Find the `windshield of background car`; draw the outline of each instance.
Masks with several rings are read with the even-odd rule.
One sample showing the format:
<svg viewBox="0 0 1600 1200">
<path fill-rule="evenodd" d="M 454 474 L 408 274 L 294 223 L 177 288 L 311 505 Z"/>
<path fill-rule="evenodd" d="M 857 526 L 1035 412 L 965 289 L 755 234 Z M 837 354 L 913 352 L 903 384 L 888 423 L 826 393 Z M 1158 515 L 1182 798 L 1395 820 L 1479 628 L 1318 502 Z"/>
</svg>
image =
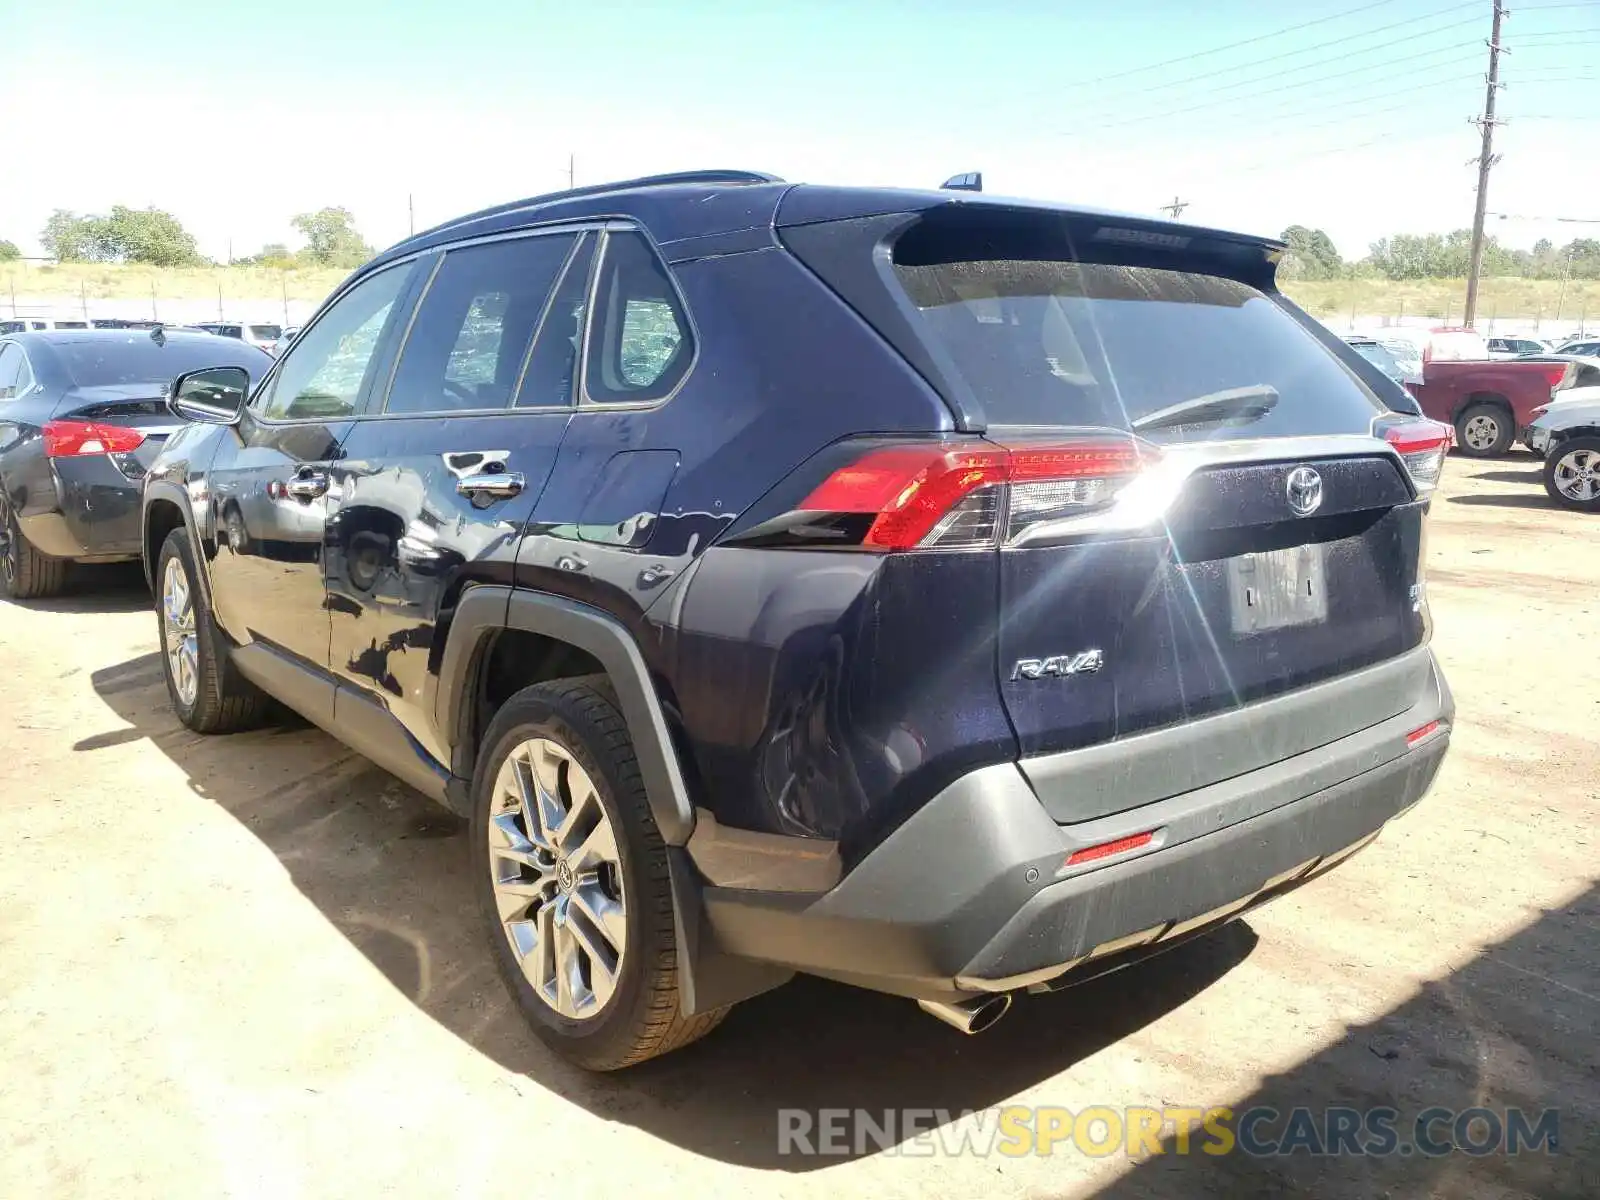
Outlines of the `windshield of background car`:
<svg viewBox="0 0 1600 1200">
<path fill-rule="evenodd" d="M 143 332 L 123 338 L 98 338 L 56 342 L 52 346 L 76 387 L 85 387 L 150 383 L 159 391 L 178 374 L 207 367 L 239 365 L 257 377 L 271 360 L 253 348 L 209 339 L 168 339 L 163 346 Z"/>
<path fill-rule="evenodd" d="M 1269 411 L 1246 418 L 1172 425 L 1163 435 L 1211 438 L 1366 432 L 1379 404 L 1368 390 L 1288 312 L 1251 285 L 1214 275 L 1146 267 L 1022 259 L 988 259 L 894 266 L 898 280 L 921 315 L 921 335 L 941 348 L 975 395 L 992 425 L 1130 427 L 1138 418 L 1194 398 L 1232 389 L 1271 390 L 1278 398 Z"/>
<path fill-rule="evenodd" d="M 1374 343 L 1356 343 L 1351 346 L 1364 358 L 1392 378 L 1400 381 L 1404 376 L 1404 372 L 1395 356 L 1382 346 Z"/>
</svg>

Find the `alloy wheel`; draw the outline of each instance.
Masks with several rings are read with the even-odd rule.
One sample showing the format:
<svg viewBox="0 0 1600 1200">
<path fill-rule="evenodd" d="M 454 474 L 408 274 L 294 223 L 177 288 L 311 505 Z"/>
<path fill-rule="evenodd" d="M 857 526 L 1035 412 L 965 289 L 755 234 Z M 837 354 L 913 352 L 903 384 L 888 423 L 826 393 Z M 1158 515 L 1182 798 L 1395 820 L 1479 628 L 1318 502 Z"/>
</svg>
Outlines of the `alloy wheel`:
<svg viewBox="0 0 1600 1200">
<path fill-rule="evenodd" d="M 1600 452 L 1590 449 L 1574 449 L 1559 458 L 1553 470 L 1552 480 L 1556 488 L 1567 498 L 1580 502 L 1591 502 L 1600 496 Z"/>
<path fill-rule="evenodd" d="M 174 689 L 181 703 L 186 707 L 194 705 L 198 692 L 198 643 L 193 598 L 186 573 L 179 558 L 174 556 L 168 559 L 163 575 L 161 606 L 167 667 Z"/>
<path fill-rule="evenodd" d="M 488 829 L 490 870 L 500 923 L 527 980 L 544 1003 L 568 1020 L 590 1019 L 603 1011 L 616 992 L 626 951 L 627 927 L 620 858 L 615 831 L 590 776 L 563 746 L 548 738 L 534 738 L 516 745 L 497 774 Z"/>
<path fill-rule="evenodd" d="M 0 572 L 9 591 L 14 586 L 17 572 L 17 547 L 12 529 L 11 509 L 8 500 L 0 487 Z"/>
<path fill-rule="evenodd" d="M 1470 448 L 1481 451 L 1487 451 L 1494 446 L 1500 434 L 1499 424 L 1494 417 L 1480 414 L 1465 422 L 1462 432 L 1463 439 Z"/>
</svg>

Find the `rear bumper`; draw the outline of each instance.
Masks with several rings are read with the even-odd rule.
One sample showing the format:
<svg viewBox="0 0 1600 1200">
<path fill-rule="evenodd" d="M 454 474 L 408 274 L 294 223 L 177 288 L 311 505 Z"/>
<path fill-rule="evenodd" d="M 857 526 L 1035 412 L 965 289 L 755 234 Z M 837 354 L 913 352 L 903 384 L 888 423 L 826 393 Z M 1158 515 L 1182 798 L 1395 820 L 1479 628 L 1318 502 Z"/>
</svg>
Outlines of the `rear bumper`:
<svg viewBox="0 0 1600 1200">
<path fill-rule="evenodd" d="M 140 484 L 121 473 L 106 457 L 51 460 L 51 488 L 35 487 L 17 515 L 19 527 L 31 545 L 47 555 L 81 561 L 117 560 L 137 557 L 141 554 Z"/>
<path fill-rule="evenodd" d="M 933 999 L 1060 984 L 1132 961 L 1304 883 L 1352 854 L 1426 793 L 1446 752 L 1455 706 L 1431 653 L 1425 650 L 1428 684 L 1411 708 L 1355 734 L 1249 772 L 1092 821 L 1058 825 L 1015 763 L 982 768 L 944 790 L 828 891 L 820 894 L 708 887 L 702 896 L 709 927 L 725 952 L 898 994 Z M 1113 858 L 1065 866 L 1073 850 L 1151 831 L 1149 844 Z M 1139 737 L 1139 756 L 1162 752 L 1159 735 Z M 1406 736 L 1436 720 L 1440 726 L 1411 745 Z M 1169 731 L 1178 749 L 1186 726 Z"/>
</svg>

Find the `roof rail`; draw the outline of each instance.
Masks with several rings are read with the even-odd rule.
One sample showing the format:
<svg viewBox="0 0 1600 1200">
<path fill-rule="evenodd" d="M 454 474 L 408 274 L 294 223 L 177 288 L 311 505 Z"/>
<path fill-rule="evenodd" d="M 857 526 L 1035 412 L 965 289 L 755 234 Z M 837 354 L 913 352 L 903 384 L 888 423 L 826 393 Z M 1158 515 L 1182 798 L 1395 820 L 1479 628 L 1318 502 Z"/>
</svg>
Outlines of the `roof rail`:
<svg viewBox="0 0 1600 1200">
<path fill-rule="evenodd" d="M 400 245 L 481 219 L 562 200 L 637 189 L 685 184 L 760 184 L 785 182 L 780 177 L 762 172 L 727 169 L 709 169 L 662 174 L 573 188 L 529 197 L 486 208 L 448 221 L 420 232 L 406 239 Z"/>
</svg>

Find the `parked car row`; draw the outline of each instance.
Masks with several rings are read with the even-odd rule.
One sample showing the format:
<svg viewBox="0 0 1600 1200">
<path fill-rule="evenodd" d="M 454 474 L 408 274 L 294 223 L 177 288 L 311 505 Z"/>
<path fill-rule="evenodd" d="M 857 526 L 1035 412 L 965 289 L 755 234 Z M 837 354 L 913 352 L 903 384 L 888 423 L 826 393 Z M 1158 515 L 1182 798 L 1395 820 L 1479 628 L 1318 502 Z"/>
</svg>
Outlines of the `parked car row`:
<svg viewBox="0 0 1600 1200">
<path fill-rule="evenodd" d="M 754 172 L 703 172 L 558 193 L 473 214 L 399 243 L 350 277 L 277 359 L 239 340 L 173 334 L 17 333 L 0 346 L 53 365 L 50 380 L 0 403 L 0 464 L 13 554 L 33 531 L 125 511 L 132 482 L 168 693 L 179 721 L 205 734 L 248 728 L 284 703 L 470 822 L 471 869 L 491 956 L 533 1032 L 582 1067 L 615 1070 L 687 1045 L 717 1026 L 731 1006 L 806 972 L 901 996 L 969 1034 L 995 1023 L 1020 991 L 1052 991 L 1133 964 L 1233 919 L 1345 862 L 1428 791 L 1451 740 L 1455 703 L 1434 657 L 1422 561 L 1426 519 L 1452 437 L 1396 379 L 1277 291 L 1278 242 L 1189 225 L 962 193 L 794 185 Z M 142 361 L 104 374 L 75 366 L 116 342 Z M 163 406 L 149 381 L 176 375 Z"/>
<path fill-rule="evenodd" d="M 26 332 L 43 332 L 56 330 L 115 329 L 156 329 L 198 331 L 242 341 L 275 355 L 283 350 L 298 330 L 298 326 L 285 327 L 275 323 L 209 322 L 187 324 L 165 323 L 157 320 L 112 318 L 91 318 L 12 317 L 0 319 L 0 336 Z"/>
</svg>

